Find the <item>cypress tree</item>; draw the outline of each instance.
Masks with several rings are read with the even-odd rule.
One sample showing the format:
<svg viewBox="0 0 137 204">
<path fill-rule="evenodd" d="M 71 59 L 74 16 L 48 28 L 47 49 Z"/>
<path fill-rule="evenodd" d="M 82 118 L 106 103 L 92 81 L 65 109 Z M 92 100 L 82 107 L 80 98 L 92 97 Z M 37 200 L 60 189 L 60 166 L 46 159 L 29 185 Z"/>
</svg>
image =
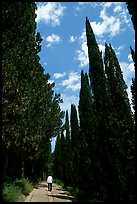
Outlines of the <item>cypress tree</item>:
<svg viewBox="0 0 137 204">
<path fill-rule="evenodd" d="M 66 110 L 65 126 L 66 133 L 65 140 L 65 153 L 66 157 L 65 168 L 65 184 L 68 185 L 72 183 L 72 167 L 71 152 L 71 143 L 70 130 L 69 121 L 68 110 Z"/>
<path fill-rule="evenodd" d="M 84 74 L 82 69 L 81 76 L 81 84 L 80 95 L 79 104 L 78 108 L 79 108 L 80 129 L 80 136 L 79 134 L 80 140 L 80 164 L 79 181 L 80 195 L 82 199 L 86 199 L 93 198 L 98 191 L 98 185 L 101 183 L 99 182 L 100 174 L 98 164 L 98 152 L 96 152 L 97 148 L 97 144 L 98 142 L 96 136 L 96 131 L 97 123 L 94 110 L 93 98 L 92 98 L 90 89 L 88 81 L 87 74 Z"/>
<path fill-rule="evenodd" d="M 131 89 L 132 95 L 132 103 L 134 111 L 135 111 L 135 78 L 133 78 L 132 81 Z M 133 49 L 131 48 L 133 47 L 130 47 L 131 51 L 131 55 L 134 63 L 134 70 L 135 68 L 135 53 Z"/>
<path fill-rule="evenodd" d="M 76 106 L 73 104 L 71 104 L 71 115 L 70 119 L 71 129 L 71 148 L 72 160 L 73 166 L 72 179 L 73 185 L 76 186 L 78 185 L 79 175 L 79 150 L 80 146 L 79 135 L 79 127 L 77 113 Z"/>
<path fill-rule="evenodd" d="M 89 64 L 89 73 L 91 92 L 93 96 L 97 123 L 97 129 L 96 136 L 98 143 L 97 142 L 98 148 L 98 154 L 100 155 L 98 158 L 98 165 L 100 169 L 99 175 L 98 188 L 98 199 L 103 200 L 107 199 L 107 192 L 109 180 L 109 176 L 111 167 L 109 150 L 110 146 L 109 136 L 111 135 L 112 131 L 111 126 L 110 128 L 112 117 L 111 109 L 112 111 L 111 102 L 109 95 L 106 76 L 105 75 L 102 57 L 91 26 L 89 21 L 87 17 L 86 19 L 86 28 L 87 44 L 88 48 Z"/>
<path fill-rule="evenodd" d="M 135 171 L 134 162 L 134 157 L 135 157 L 134 153 L 135 149 L 134 126 L 133 119 L 128 97 L 126 90 L 126 85 L 124 81 L 122 72 L 117 58 L 114 51 L 110 45 L 105 44 L 105 55 L 104 59 L 105 69 L 107 77 L 109 90 L 113 108 L 112 110 L 113 112 L 113 121 L 112 119 L 113 127 L 114 131 L 110 138 L 113 143 L 112 142 L 113 154 L 112 153 L 113 162 L 113 166 L 117 173 L 117 178 L 118 176 L 119 180 L 115 187 L 115 193 L 120 185 L 120 190 L 119 188 L 120 195 L 117 191 L 117 200 L 129 200 L 129 201 L 134 199 L 134 188 L 133 184 Z M 116 156 L 114 158 L 113 155 L 114 155 Z"/>
<path fill-rule="evenodd" d="M 61 159 L 60 163 L 61 169 L 60 176 L 61 180 L 66 181 L 64 180 L 65 178 L 65 169 L 66 155 L 66 150 L 65 146 L 66 148 L 64 133 L 64 126 L 61 130 L 61 135 L 60 148 L 61 150 L 60 155 L 61 153 L 60 159 Z"/>
<path fill-rule="evenodd" d="M 131 18 L 133 25 L 134 31 L 135 29 L 135 2 L 126 2 L 127 7 L 128 11 L 131 16 Z M 134 111 L 135 111 L 135 80 L 133 77 L 132 82 L 131 88 L 132 96 L 132 103 Z M 135 66 L 135 52 L 130 46 L 132 58 L 134 62 L 134 68 Z"/>
<path fill-rule="evenodd" d="M 131 18 L 133 25 L 134 31 L 135 29 L 135 9 L 136 5 L 135 7 L 135 2 L 126 2 L 127 7 L 128 11 L 131 16 Z"/>
<path fill-rule="evenodd" d="M 87 44 L 88 48 L 89 64 L 89 76 L 92 89 L 97 111 L 101 113 L 99 114 L 102 114 L 102 108 L 103 110 L 106 108 L 107 96 L 106 91 L 107 89 L 106 84 L 106 80 L 104 71 L 102 58 L 101 53 L 99 50 L 99 48 L 94 35 L 93 31 L 89 22 L 88 18 L 86 16 L 86 28 Z"/>
<path fill-rule="evenodd" d="M 23 168 L 22 175 L 24 177 L 24 166 L 26 162 L 30 164 L 37 162 L 37 166 L 38 172 L 42 171 L 41 167 L 46 168 L 40 163 L 46 158 L 46 162 L 48 160 L 50 149 L 50 139 L 51 135 L 56 134 L 60 127 L 62 114 L 59 105 L 61 101 L 60 96 L 55 94 L 53 90 L 54 84 L 50 85 L 48 81 L 50 77 L 48 74 L 44 74 L 43 69 L 39 62 L 40 59 L 37 54 L 41 49 L 41 37 L 39 33 L 35 34 L 36 25 L 35 20 L 36 15 L 35 14 L 36 5 L 33 1 L 32 3 L 12 2 L 2 2 L 2 26 L 3 30 L 2 35 L 2 81 L 3 85 L 2 90 L 2 118 L 3 124 L 2 137 L 3 159 L 3 166 L 4 166 L 3 170 L 6 174 L 6 166 L 11 169 L 7 161 L 8 157 L 14 152 L 13 160 L 17 163 L 15 159 L 17 155 L 20 162 L 22 159 L 22 167 L 20 166 L 18 170 L 21 175 L 20 169 Z M 10 172 L 10 177 L 16 176 L 16 164 L 15 167 Z M 54 114 L 54 124 L 52 121 Z M 30 169 L 29 167 L 26 172 Z M 39 165 L 40 169 L 38 169 Z"/>
<path fill-rule="evenodd" d="M 60 138 L 60 134 L 58 134 L 56 141 L 56 143 L 54 153 L 54 177 L 56 178 L 60 178 L 61 179 L 60 164 L 60 162 L 62 158 L 60 157 L 61 155 L 61 150 L 60 145 L 61 139 Z"/>
</svg>

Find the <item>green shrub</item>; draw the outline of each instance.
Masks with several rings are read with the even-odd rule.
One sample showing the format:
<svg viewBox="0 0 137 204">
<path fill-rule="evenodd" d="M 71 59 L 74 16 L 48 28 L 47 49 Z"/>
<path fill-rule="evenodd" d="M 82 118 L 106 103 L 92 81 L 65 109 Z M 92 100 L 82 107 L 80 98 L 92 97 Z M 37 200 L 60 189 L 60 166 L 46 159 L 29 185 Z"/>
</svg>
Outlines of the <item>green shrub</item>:
<svg viewBox="0 0 137 204">
<path fill-rule="evenodd" d="M 54 179 L 54 182 L 59 185 L 62 186 L 64 185 L 62 181 L 58 179 Z"/>
<path fill-rule="evenodd" d="M 8 202 L 19 202 L 24 200 L 26 195 L 28 195 L 33 189 L 33 187 L 31 183 L 26 179 L 17 179 L 12 183 L 5 182 L 3 186 L 2 195 L 2 197 L 3 201 Z"/>
<path fill-rule="evenodd" d="M 15 183 L 16 187 L 17 185 L 21 190 L 23 194 L 24 195 L 28 195 L 33 189 L 33 187 L 31 183 L 26 179 L 19 179 L 21 180 L 17 179 L 16 179 L 14 183 Z"/>
<path fill-rule="evenodd" d="M 71 195 L 76 196 L 77 196 L 78 192 L 79 194 L 79 189 L 75 187 L 67 186 L 67 189 L 66 189 Z"/>
<path fill-rule="evenodd" d="M 9 184 L 5 183 L 3 187 L 2 193 L 2 197 L 3 201 L 8 202 L 17 202 L 20 197 L 21 197 L 22 193 L 20 189 L 18 188 L 20 187 L 18 187 L 13 184 Z"/>
</svg>

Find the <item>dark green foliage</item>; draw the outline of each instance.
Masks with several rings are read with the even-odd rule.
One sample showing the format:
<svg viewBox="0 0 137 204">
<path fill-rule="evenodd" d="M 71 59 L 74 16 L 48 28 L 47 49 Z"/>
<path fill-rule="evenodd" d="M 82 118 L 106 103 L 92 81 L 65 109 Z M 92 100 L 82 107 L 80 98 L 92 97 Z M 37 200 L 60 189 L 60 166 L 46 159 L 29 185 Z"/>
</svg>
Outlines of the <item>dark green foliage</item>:
<svg viewBox="0 0 137 204">
<path fill-rule="evenodd" d="M 63 142 L 64 146 L 60 145 L 59 144 L 58 140 L 56 146 L 56 151 L 59 150 L 60 154 L 55 156 L 55 161 L 58 165 L 58 178 L 63 180 L 66 185 L 77 190 L 76 196 L 80 202 L 85 201 L 135 201 L 135 187 L 134 183 L 135 179 L 135 135 L 134 130 L 135 130 L 133 117 L 127 93 L 127 89 L 119 63 L 115 53 L 111 45 L 105 44 L 105 48 L 104 65 L 93 31 L 87 18 L 86 19 L 86 27 L 87 41 L 89 60 L 89 80 L 87 73 L 81 72 L 81 86 L 79 98 L 79 104 L 78 108 L 79 112 L 79 126 L 78 122 L 75 104 L 71 104 L 71 115 L 70 119 L 71 129 L 71 136 L 69 129 L 68 111 L 66 111 L 66 119 L 65 123 L 66 137 L 62 136 L 63 140 L 59 140 Z M 135 57 L 134 52 L 131 48 L 132 57 L 135 63 Z M 64 177 L 59 174 L 63 171 L 62 166 L 65 170 Z M 75 162 L 70 162 L 72 158 Z M 60 158 L 59 155 L 63 155 Z"/>
<path fill-rule="evenodd" d="M 98 163 L 97 165 L 98 152 L 96 151 L 98 147 L 97 144 L 98 142 L 96 137 L 97 125 L 95 109 L 93 101 L 93 97 L 92 97 L 89 85 L 88 80 L 87 74 L 84 74 L 82 70 L 81 75 L 81 87 L 80 92 L 79 109 L 80 129 L 80 147 L 79 152 L 80 162 L 79 166 L 80 170 L 79 177 L 79 185 L 80 191 L 83 196 L 83 200 L 86 196 L 89 200 L 89 197 L 94 197 L 97 192 L 98 194 L 98 191 L 97 186 L 98 186 L 97 182 L 100 176 L 99 172 Z"/>
<path fill-rule="evenodd" d="M 2 82 L 2 127 L 3 125 L 2 134 L 2 142 L 3 164 L 3 179 L 5 174 L 9 173 L 9 176 L 13 177 L 20 176 L 16 174 L 18 172 L 23 178 L 26 174 L 31 177 L 42 176 L 42 172 L 48 170 L 48 163 L 51 150 L 50 143 L 50 138 L 57 135 L 62 123 L 63 113 L 59 106 L 62 101 L 59 94 L 53 92 L 54 84 L 49 84 L 50 74 L 44 74 L 44 70 L 39 61 L 40 59 L 38 54 L 41 50 L 41 43 L 42 41 L 40 33 L 35 33 L 36 28 L 35 17 L 36 17 L 35 13 L 36 5 L 34 2 L 29 3 L 15 2 L 17 3 L 9 2 L 3 2 L 2 5 Z M 18 167 L 16 173 L 16 168 L 11 164 L 16 162 L 15 158 L 18 158 Z M 13 160 L 12 163 L 8 161 Z"/>
<path fill-rule="evenodd" d="M 130 15 L 131 15 L 131 18 L 133 25 L 135 31 L 135 9 L 136 5 L 135 7 L 135 2 L 126 2 L 127 8 Z M 135 111 L 135 80 L 133 77 L 132 82 L 131 88 L 132 96 L 132 103 L 134 111 Z M 135 66 L 135 52 L 134 51 L 130 46 L 132 58 L 134 62 L 134 68 Z"/>
<path fill-rule="evenodd" d="M 79 164 L 80 160 L 80 146 L 79 131 L 79 127 L 77 113 L 76 106 L 73 104 L 71 104 L 71 115 L 70 119 L 71 129 L 71 151 L 73 167 L 72 176 L 72 185 L 77 186 L 78 186 L 79 178 L 79 168 L 80 162 Z"/>
<path fill-rule="evenodd" d="M 91 163 L 93 159 L 93 168 L 88 178 L 89 180 L 94 176 L 93 182 L 90 181 L 93 185 L 91 189 L 94 189 L 91 195 L 91 199 L 115 201 L 122 200 L 134 200 L 134 187 L 130 183 L 134 177 L 134 130 L 133 119 L 128 97 L 126 89 L 128 89 L 124 81 L 122 72 L 117 58 L 114 51 L 110 44 L 109 49 L 106 44 L 106 49 L 104 62 L 105 66 L 105 71 L 104 69 L 102 60 L 101 56 L 93 31 L 87 18 L 86 19 L 86 26 L 87 42 L 89 58 L 89 74 L 91 86 L 91 91 L 93 98 L 93 108 L 89 108 L 93 115 L 96 122 L 92 122 L 91 124 L 96 124 L 96 128 L 92 127 L 93 126 L 88 127 L 88 123 L 82 126 L 86 128 L 82 136 L 83 146 L 87 143 L 86 148 L 92 143 L 91 154 L 88 158 Z M 92 141 L 85 143 L 86 140 L 84 136 L 87 130 L 88 131 L 94 130 L 92 129 L 96 130 L 93 135 L 95 134 L 95 142 L 93 146 Z M 88 117 L 81 117 L 81 112 L 79 109 L 80 125 L 85 122 Z M 81 104 L 84 99 L 84 94 L 87 95 L 85 90 L 80 100 Z M 95 147 L 96 161 L 92 155 Z M 90 168 L 90 163 L 85 163 L 86 169 Z M 85 155 L 83 160 L 87 160 Z M 83 194 L 87 193 L 86 189 Z M 84 112 L 86 114 L 86 108 Z M 91 138 L 93 137 L 85 137 L 87 138 Z M 128 148 L 128 153 L 126 152 Z M 95 165 L 97 162 L 97 166 Z M 84 111 L 84 104 L 83 109 Z"/>
<path fill-rule="evenodd" d="M 57 137 L 55 148 L 54 155 L 54 177 L 57 178 L 61 179 L 63 182 L 66 178 L 66 168 L 65 170 L 66 164 L 65 166 L 66 161 L 66 157 L 65 146 L 66 148 L 64 133 L 64 127 L 62 127 L 61 132 L 61 136 L 60 133 Z"/>
<path fill-rule="evenodd" d="M 132 103 L 134 111 L 135 111 L 135 78 L 133 78 L 132 81 L 131 89 L 132 95 Z M 134 69 L 135 67 L 135 53 L 133 49 L 131 48 L 133 47 L 130 47 L 131 51 L 132 58 L 134 63 Z"/>
<path fill-rule="evenodd" d="M 117 174 L 118 178 L 118 182 L 115 187 L 115 192 L 117 191 L 118 187 L 119 186 L 120 186 L 119 191 L 120 191 L 119 200 L 132 200 L 134 197 L 134 189 L 133 184 L 135 169 L 134 162 L 136 161 L 134 160 L 135 154 L 135 148 L 134 127 L 133 118 L 126 89 L 127 88 L 125 83 L 123 77 L 119 63 L 114 51 L 110 45 L 105 44 L 105 55 L 104 59 L 105 69 L 107 77 L 109 90 L 109 94 L 111 98 L 112 102 L 113 112 L 113 118 L 111 119 L 113 131 L 110 137 L 111 141 L 111 145 L 113 150 L 113 155 L 112 153 L 111 157 L 113 160 L 113 167 L 115 170 Z M 116 131 L 113 130 L 115 128 Z"/>
<path fill-rule="evenodd" d="M 135 2 L 126 2 L 127 8 L 128 9 L 130 16 L 131 14 L 131 18 L 133 25 L 135 31 L 135 10 L 136 6 Z"/>
<path fill-rule="evenodd" d="M 19 202 L 24 201 L 25 196 L 29 194 L 33 189 L 33 187 L 29 180 L 25 179 L 17 179 L 12 182 L 5 182 L 3 187 L 2 194 L 2 200 L 5 202 Z"/>
<path fill-rule="evenodd" d="M 106 88 L 106 80 L 103 67 L 103 63 L 101 54 L 94 35 L 93 31 L 91 27 L 88 19 L 86 17 L 86 28 L 87 44 L 88 48 L 89 64 L 89 73 L 90 83 L 92 88 L 94 99 L 96 106 L 96 108 L 100 114 L 102 114 L 102 110 L 100 109 L 104 109 L 104 106 L 106 106 L 107 99 Z"/>
<path fill-rule="evenodd" d="M 72 183 L 72 160 L 71 147 L 71 143 L 70 128 L 69 121 L 68 110 L 66 110 L 65 126 L 66 135 L 65 136 L 65 154 L 66 158 L 65 165 L 65 182 L 68 186 L 71 182 Z"/>
</svg>

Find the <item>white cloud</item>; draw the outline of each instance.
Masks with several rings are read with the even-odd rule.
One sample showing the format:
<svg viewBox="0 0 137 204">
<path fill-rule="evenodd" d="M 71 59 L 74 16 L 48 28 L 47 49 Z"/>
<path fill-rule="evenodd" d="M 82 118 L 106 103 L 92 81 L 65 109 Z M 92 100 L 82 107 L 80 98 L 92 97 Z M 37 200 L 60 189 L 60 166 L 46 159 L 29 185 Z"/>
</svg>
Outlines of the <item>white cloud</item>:
<svg viewBox="0 0 137 204">
<path fill-rule="evenodd" d="M 82 67 L 84 67 L 88 65 L 89 63 L 88 53 L 88 49 L 86 39 L 86 32 L 84 31 L 79 38 L 79 42 L 81 45 L 81 49 L 80 50 L 76 50 L 77 60 L 81 62 L 80 63 L 79 66 Z"/>
<path fill-rule="evenodd" d="M 131 109 L 134 114 L 134 111 L 132 103 L 132 95 L 131 91 L 132 79 L 129 83 L 129 85 L 127 89 L 128 96 L 130 105 L 131 105 Z"/>
<path fill-rule="evenodd" d="M 100 52 L 102 51 L 102 56 L 104 56 L 105 49 L 105 45 L 99 44 L 98 44 Z"/>
<path fill-rule="evenodd" d="M 114 8 L 114 12 L 118 12 L 122 10 L 121 5 L 119 5 Z"/>
<path fill-rule="evenodd" d="M 77 37 L 73 36 L 70 36 L 69 42 L 75 42 L 76 41 Z"/>
<path fill-rule="evenodd" d="M 122 45 L 117 48 L 114 48 L 116 55 L 120 55 L 121 51 L 124 49 L 125 45 Z"/>
<path fill-rule="evenodd" d="M 102 7 L 101 11 L 100 12 L 100 17 L 101 21 L 97 22 L 93 21 L 92 23 L 91 21 L 91 25 L 93 29 L 95 35 L 100 37 L 104 37 L 104 34 L 109 34 L 107 35 L 111 38 L 117 35 L 121 32 L 125 31 L 125 23 L 128 25 L 130 25 L 131 21 L 130 17 L 128 15 L 127 8 L 126 10 L 123 6 L 122 8 L 123 2 L 102 2 L 102 4 L 97 4 Z M 109 10 L 112 9 L 111 11 Z"/>
<path fill-rule="evenodd" d="M 83 42 L 81 46 L 81 50 L 78 50 L 76 51 L 78 59 L 80 62 L 79 66 L 82 67 L 84 67 L 88 65 L 89 64 L 88 51 L 87 45 L 86 42 Z"/>
<path fill-rule="evenodd" d="M 48 80 L 48 83 L 53 84 L 51 83 L 55 83 L 54 80 Z"/>
<path fill-rule="evenodd" d="M 68 110 L 68 113 L 70 117 L 71 107 L 71 103 L 75 104 L 77 108 L 78 106 L 78 99 L 76 95 L 71 95 L 73 94 L 69 95 L 65 94 L 67 93 L 62 93 L 61 96 L 62 100 L 63 98 L 63 103 L 60 104 L 61 110 L 65 111 Z"/>
<path fill-rule="evenodd" d="M 90 6 L 95 7 L 101 4 L 100 2 L 78 2 L 77 7 L 76 5 L 75 10 L 79 12 L 80 11 L 86 8 L 86 6 L 90 7 L 92 7 Z"/>
<path fill-rule="evenodd" d="M 113 3 L 114 2 L 107 2 L 103 4 L 103 6 L 105 9 L 111 7 Z"/>
<path fill-rule="evenodd" d="M 71 89 L 72 91 L 76 91 L 80 89 L 80 74 L 76 72 L 73 72 L 69 73 L 68 79 L 63 80 L 61 83 L 62 86 L 66 86 L 67 89 Z"/>
<path fill-rule="evenodd" d="M 120 64 L 121 70 L 122 70 L 124 79 L 128 87 L 130 85 L 130 81 L 131 81 L 133 77 L 134 79 L 135 74 L 134 65 L 133 63 L 122 62 L 118 63 Z"/>
<path fill-rule="evenodd" d="M 94 34 L 101 37 L 106 33 L 110 34 L 111 38 L 112 37 L 119 33 L 120 31 L 120 20 L 117 18 L 113 16 L 109 17 L 109 15 L 108 17 L 105 9 L 104 7 L 102 11 L 101 9 L 100 16 L 101 20 L 102 18 L 102 22 L 97 22 L 99 23 L 95 22 L 96 21 L 90 23 L 94 32 Z M 113 3 L 111 2 L 106 2 L 109 3 Z"/>
<path fill-rule="evenodd" d="M 128 58 L 131 63 L 133 61 L 131 53 L 128 55 Z"/>
<path fill-rule="evenodd" d="M 64 73 L 54 73 L 53 77 L 57 79 L 64 77 L 66 75 L 65 71 Z"/>
<path fill-rule="evenodd" d="M 45 3 L 39 4 L 37 6 L 36 15 L 37 13 L 36 21 L 37 23 L 41 21 L 45 22 L 44 23 L 52 25 L 53 27 L 56 26 L 60 25 L 60 22 L 62 15 L 63 17 L 64 11 L 66 7 L 64 7 L 60 4 L 62 3 L 56 2 L 45 2 L 47 3 L 43 2 Z"/>
<path fill-rule="evenodd" d="M 55 34 L 53 34 L 51 35 L 46 38 L 46 42 L 48 42 L 47 47 L 49 47 L 54 44 L 59 44 L 57 43 L 61 42 L 61 38 L 57 35 Z"/>
</svg>

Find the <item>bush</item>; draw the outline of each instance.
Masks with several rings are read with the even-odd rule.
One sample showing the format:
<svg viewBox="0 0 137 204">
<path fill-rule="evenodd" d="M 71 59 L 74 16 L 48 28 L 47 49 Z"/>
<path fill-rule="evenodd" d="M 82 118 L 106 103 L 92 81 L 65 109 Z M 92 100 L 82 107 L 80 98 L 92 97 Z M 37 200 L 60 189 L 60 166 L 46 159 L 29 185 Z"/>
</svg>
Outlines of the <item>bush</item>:
<svg viewBox="0 0 137 204">
<path fill-rule="evenodd" d="M 61 186 L 65 186 L 64 185 L 62 181 L 58 179 L 54 179 L 54 182 L 59 185 Z"/>
<path fill-rule="evenodd" d="M 8 183 L 4 184 L 2 193 L 2 197 L 3 201 L 8 202 L 17 202 L 21 196 L 22 194 L 21 190 L 18 188 L 20 187 L 18 187 L 13 184 L 6 184 Z"/>
<path fill-rule="evenodd" d="M 23 195 L 25 195 L 25 196 L 29 194 L 33 189 L 33 187 L 31 183 L 26 179 L 22 179 L 18 180 L 20 179 L 16 179 L 14 183 L 15 183 L 15 185 L 19 187 L 21 190 Z"/>
<path fill-rule="evenodd" d="M 28 195 L 33 189 L 33 187 L 31 183 L 26 179 L 17 179 L 12 183 L 4 183 L 2 193 L 2 197 L 3 201 L 8 202 L 19 202 L 24 200 L 26 195 Z"/>
</svg>

